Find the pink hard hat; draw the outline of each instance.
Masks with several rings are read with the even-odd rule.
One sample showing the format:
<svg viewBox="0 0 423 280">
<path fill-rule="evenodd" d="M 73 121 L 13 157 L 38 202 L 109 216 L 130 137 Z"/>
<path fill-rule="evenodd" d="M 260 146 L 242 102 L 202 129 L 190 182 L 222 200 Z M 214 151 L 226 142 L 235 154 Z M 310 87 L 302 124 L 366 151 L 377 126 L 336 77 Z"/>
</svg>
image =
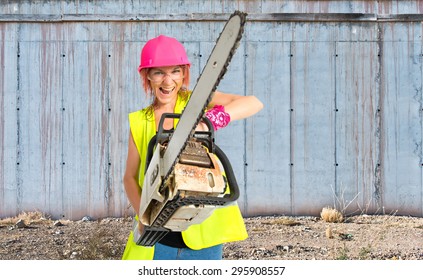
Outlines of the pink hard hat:
<svg viewBox="0 0 423 280">
<path fill-rule="evenodd" d="M 141 52 L 141 59 L 138 71 L 144 68 L 160 67 L 178 65 L 190 65 L 186 52 L 182 44 L 174 38 L 169 37 L 161 35 L 148 41 L 143 48 Z"/>
</svg>

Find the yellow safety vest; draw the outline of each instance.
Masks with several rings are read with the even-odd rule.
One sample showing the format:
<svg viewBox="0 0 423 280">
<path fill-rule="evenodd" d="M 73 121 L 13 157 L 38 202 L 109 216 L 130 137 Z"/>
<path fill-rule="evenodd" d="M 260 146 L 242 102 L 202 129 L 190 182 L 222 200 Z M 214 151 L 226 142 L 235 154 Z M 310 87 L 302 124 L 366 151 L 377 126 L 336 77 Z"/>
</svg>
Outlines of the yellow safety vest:
<svg viewBox="0 0 423 280">
<path fill-rule="evenodd" d="M 244 222 L 238 205 L 235 203 L 228 206 L 214 210 L 210 216 L 200 224 L 192 225 L 186 230 L 182 232 L 182 237 L 186 245 L 191 249 L 198 250 L 224 243 L 243 240 L 248 237 Z M 139 153 L 141 159 L 146 159 L 148 143 L 156 133 L 156 126 L 154 114 L 148 114 L 147 109 L 143 109 L 129 114 L 130 129 Z M 150 247 L 139 246 L 133 240 L 133 233 L 131 230 L 122 258 L 124 260 L 151 260 L 154 256 L 154 246 Z M 178 94 L 177 102 L 174 109 L 174 113 L 181 113 L 186 105 L 188 100 L 183 98 Z M 139 171 L 139 186 L 142 186 L 146 162 L 145 160 L 141 160 Z M 175 127 L 177 123 L 177 119 L 175 119 Z M 136 215 L 135 219 L 139 219 Z"/>
</svg>

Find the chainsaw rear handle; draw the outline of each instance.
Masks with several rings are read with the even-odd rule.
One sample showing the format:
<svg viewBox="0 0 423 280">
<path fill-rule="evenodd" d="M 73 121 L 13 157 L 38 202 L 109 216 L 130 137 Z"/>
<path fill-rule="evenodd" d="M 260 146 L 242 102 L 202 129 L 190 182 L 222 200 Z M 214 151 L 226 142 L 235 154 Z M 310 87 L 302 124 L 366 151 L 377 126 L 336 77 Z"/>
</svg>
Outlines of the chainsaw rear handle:
<svg viewBox="0 0 423 280">
<path fill-rule="evenodd" d="M 157 143 L 161 143 L 163 146 L 163 143 L 168 142 L 171 137 L 172 133 L 173 135 L 174 129 L 173 128 L 169 130 L 165 129 L 163 125 L 166 118 L 178 119 L 180 118 L 182 114 L 176 113 L 163 113 L 159 122 L 158 130 L 157 135 Z M 214 129 L 213 125 L 209 119 L 205 117 L 202 117 L 202 121 L 207 125 L 208 129 L 208 131 L 196 131 L 195 130 L 194 135 L 197 139 L 199 137 L 202 138 L 207 137 L 213 141 L 214 141 Z"/>
<path fill-rule="evenodd" d="M 236 180 L 232 167 L 225 153 L 216 145 L 214 145 L 214 150 L 215 154 L 221 162 L 223 166 L 226 177 L 228 181 L 228 184 L 231 192 L 223 197 L 226 198 L 229 203 L 231 201 L 235 201 L 239 198 L 240 194 L 239 187 Z"/>
</svg>

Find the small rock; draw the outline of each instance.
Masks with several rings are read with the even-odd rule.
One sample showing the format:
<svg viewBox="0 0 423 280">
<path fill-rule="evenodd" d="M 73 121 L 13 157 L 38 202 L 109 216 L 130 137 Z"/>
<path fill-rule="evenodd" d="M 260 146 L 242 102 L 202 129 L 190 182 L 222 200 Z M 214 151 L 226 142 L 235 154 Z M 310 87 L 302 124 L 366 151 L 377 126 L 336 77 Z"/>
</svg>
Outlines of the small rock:
<svg viewBox="0 0 423 280">
<path fill-rule="evenodd" d="M 63 253 L 64 256 L 68 257 L 71 253 L 71 251 L 69 250 L 65 250 Z"/>
<path fill-rule="evenodd" d="M 352 234 L 339 233 L 339 237 L 344 240 L 352 240 L 353 236 Z"/>
<path fill-rule="evenodd" d="M 303 231 L 307 231 L 305 232 L 311 231 L 311 227 L 305 227 L 304 226 Z"/>
<path fill-rule="evenodd" d="M 92 218 L 88 216 L 84 216 L 82 219 L 83 222 L 87 222 L 92 220 Z"/>
<path fill-rule="evenodd" d="M 23 220 L 21 218 L 20 221 L 19 219 L 15 225 L 17 228 L 23 228 L 27 227 L 27 226 Z"/>
<path fill-rule="evenodd" d="M 251 255 L 255 254 L 260 253 L 266 250 L 266 249 L 262 247 L 260 248 L 256 248 L 252 249 L 250 254 L 253 254 Z"/>
<path fill-rule="evenodd" d="M 60 221 L 58 220 L 54 222 L 53 225 L 53 226 L 60 227 L 58 226 L 63 226 L 63 223 Z"/>
<path fill-rule="evenodd" d="M 293 246 L 291 245 L 277 245 L 276 248 L 277 250 L 284 251 L 288 252 L 293 249 Z"/>
<path fill-rule="evenodd" d="M 333 234 L 332 229 L 330 226 L 326 228 L 326 237 L 330 239 L 334 238 L 333 237 Z"/>
</svg>

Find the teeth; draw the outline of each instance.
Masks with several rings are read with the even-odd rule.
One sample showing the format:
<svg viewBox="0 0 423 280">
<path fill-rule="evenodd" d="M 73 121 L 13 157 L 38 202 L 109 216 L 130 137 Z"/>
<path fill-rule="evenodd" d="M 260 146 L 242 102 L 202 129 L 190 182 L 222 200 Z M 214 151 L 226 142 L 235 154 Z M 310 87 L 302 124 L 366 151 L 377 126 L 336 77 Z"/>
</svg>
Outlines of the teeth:
<svg viewBox="0 0 423 280">
<path fill-rule="evenodd" d="M 168 94 L 174 90 L 174 88 L 168 89 L 161 88 L 161 91 L 166 94 Z"/>
</svg>

